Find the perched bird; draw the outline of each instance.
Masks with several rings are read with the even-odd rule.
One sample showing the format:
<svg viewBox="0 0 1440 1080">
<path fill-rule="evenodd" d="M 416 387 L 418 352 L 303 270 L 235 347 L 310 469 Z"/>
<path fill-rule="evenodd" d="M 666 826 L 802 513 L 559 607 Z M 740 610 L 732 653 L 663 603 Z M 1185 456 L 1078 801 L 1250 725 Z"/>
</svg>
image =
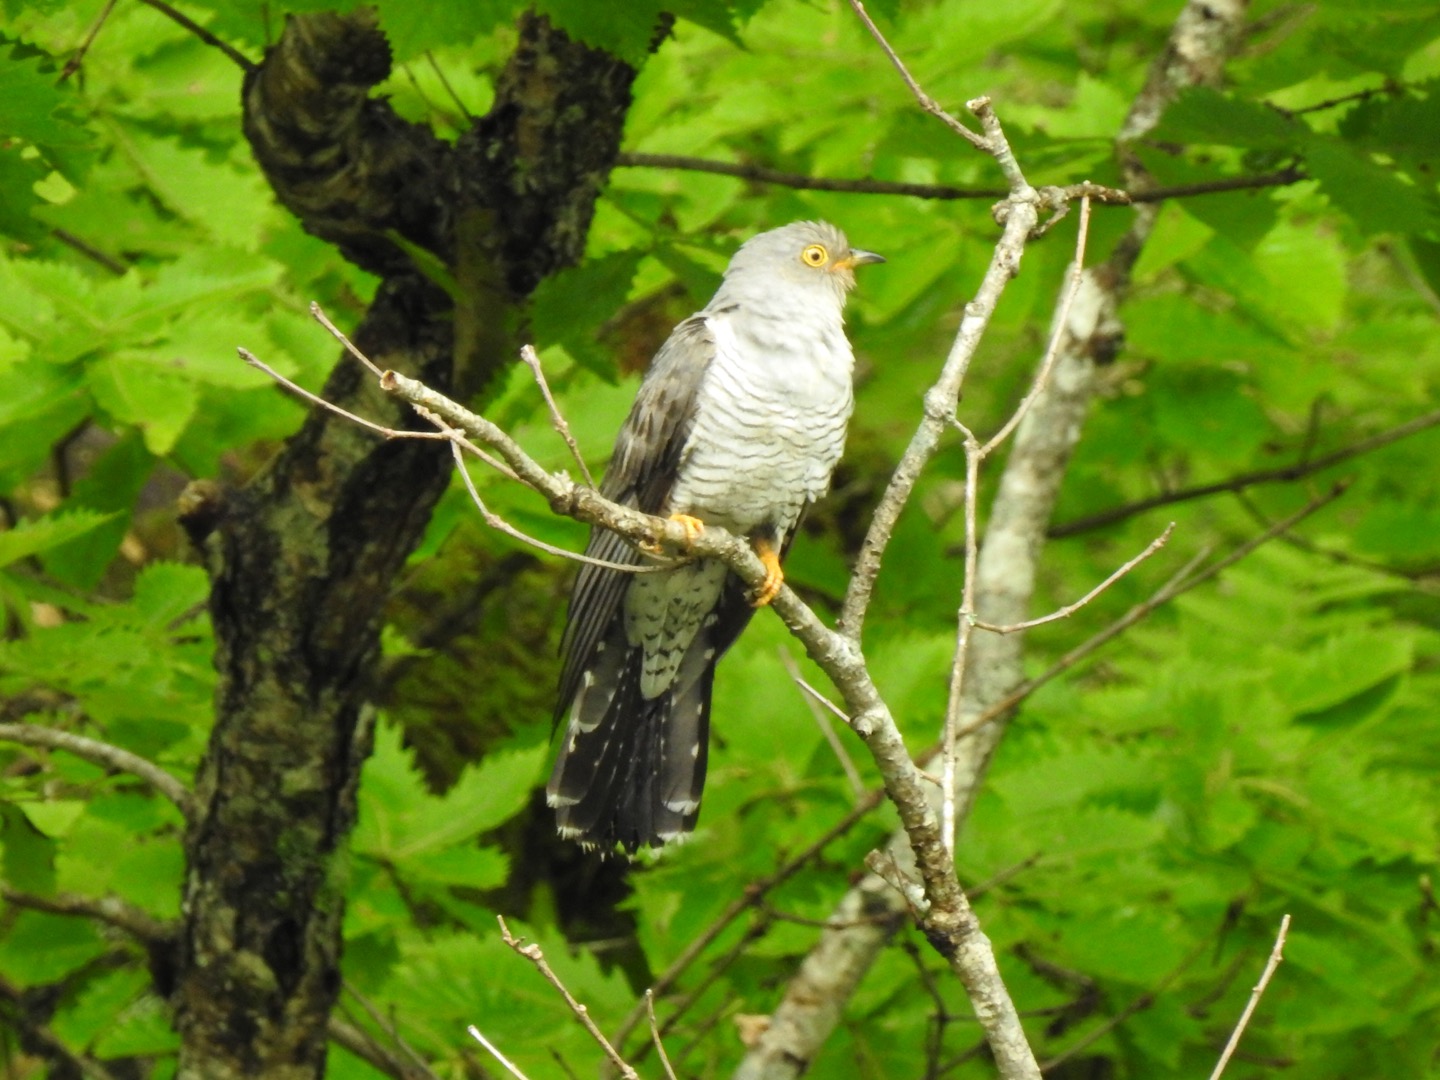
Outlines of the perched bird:
<svg viewBox="0 0 1440 1080">
<path fill-rule="evenodd" d="M 582 564 L 571 598 L 555 723 L 565 731 L 546 793 L 562 834 L 599 849 L 657 847 L 691 832 L 697 819 L 707 764 L 709 712 L 716 664 L 754 612 L 774 598 L 784 578 L 779 564 L 806 508 L 825 492 L 842 451 L 853 404 L 851 348 L 843 329 L 843 308 L 858 265 L 885 261 L 877 254 L 851 248 L 842 231 L 824 222 L 798 222 L 754 236 L 735 253 L 710 304 L 675 328 L 652 362 L 619 435 L 601 491 L 610 499 L 647 513 L 679 520 L 692 535 L 712 524 L 747 538 L 768 572 L 755 596 L 719 561 L 701 559 L 644 574 Z M 592 531 L 586 555 L 610 562 L 638 565 L 650 562 L 626 540 L 598 526 Z"/>
</svg>

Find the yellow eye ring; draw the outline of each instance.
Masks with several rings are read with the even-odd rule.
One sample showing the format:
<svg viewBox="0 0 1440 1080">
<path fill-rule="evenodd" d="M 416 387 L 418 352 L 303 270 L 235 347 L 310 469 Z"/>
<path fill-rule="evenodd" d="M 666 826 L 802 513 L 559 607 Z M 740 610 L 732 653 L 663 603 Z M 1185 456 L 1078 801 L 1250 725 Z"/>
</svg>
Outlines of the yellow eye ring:
<svg viewBox="0 0 1440 1080">
<path fill-rule="evenodd" d="M 828 261 L 828 253 L 825 247 L 819 244 L 811 244 L 803 249 L 801 256 L 802 261 L 813 268 L 822 266 Z"/>
</svg>

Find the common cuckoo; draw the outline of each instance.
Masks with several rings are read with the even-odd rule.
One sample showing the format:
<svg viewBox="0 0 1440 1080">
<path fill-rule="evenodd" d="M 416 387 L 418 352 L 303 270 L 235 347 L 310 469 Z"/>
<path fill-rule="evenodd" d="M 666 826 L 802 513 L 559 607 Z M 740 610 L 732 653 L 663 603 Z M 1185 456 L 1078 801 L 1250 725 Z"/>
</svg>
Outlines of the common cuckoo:
<svg viewBox="0 0 1440 1080">
<path fill-rule="evenodd" d="M 556 723 L 565 729 L 547 792 L 562 834 L 603 850 L 658 847 L 691 831 L 697 820 L 707 763 L 709 713 L 716 663 L 749 621 L 755 607 L 770 603 L 784 579 L 779 565 L 806 508 L 825 492 L 841 454 L 852 406 L 853 357 L 841 317 L 855 266 L 884 261 L 879 255 L 851 248 L 841 230 L 822 222 L 800 222 L 754 236 L 735 253 L 710 304 L 675 328 L 654 359 L 618 437 L 601 492 L 618 503 L 681 521 L 691 533 L 711 524 L 748 538 L 768 574 L 754 595 L 720 562 L 702 559 L 643 574 L 582 564 L 570 601 Z M 643 565 L 651 560 L 615 533 L 595 528 L 586 555 L 613 563 Z"/>
</svg>

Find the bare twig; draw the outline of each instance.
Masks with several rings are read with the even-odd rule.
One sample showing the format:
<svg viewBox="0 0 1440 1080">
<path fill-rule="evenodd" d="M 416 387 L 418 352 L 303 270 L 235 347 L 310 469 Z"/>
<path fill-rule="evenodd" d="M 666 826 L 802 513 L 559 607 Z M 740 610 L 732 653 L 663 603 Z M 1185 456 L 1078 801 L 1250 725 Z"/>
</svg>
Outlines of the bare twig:
<svg viewBox="0 0 1440 1080">
<path fill-rule="evenodd" d="M 1209 580 L 1339 498 L 1349 487 L 1349 481 L 1338 483 L 1295 513 L 1277 522 L 1273 526 L 1240 545 L 1224 557 L 1198 573 L 1191 573 L 1207 555 L 1209 551 L 1202 551 L 1168 582 L 1148 599 L 1135 606 L 1122 617 L 1065 654 L 1042 674 L 1021 684 L 1011 693 L 993 703 L 958 733 L 963 739 L 1006 713 L 1040 687 L 1073 666 L 1177 596 Z"/>
<path fill-rule="evenodd" d="M 461 114 L 467 122 L 474 120 L 474 116 L 469 110 L 464 102 L 455 91 L 444 71 L 435 58 L 433 50 L 426 50 L 424 55 L 427 62 L 459 110 Z"/>
<path fill-rule="evenodd" d="M 525 1074 L 504 1056 L 502 1052 L 496 1047 L 473 1025 L 467 1026 L 467 1032 L 489 1052 L 510 1074 L 520 1080 L 528 1080 Z"/>
<path fill-rule="evenodd" d="M 63 750 L 96 764 L 133 775 L 143 780 L 173 803 L 188 818 L 192 809 L 190 792 L 179 780 L 149 760 L 119 747 L 57 729 L 26 723 L 0 724 L 0 740 L 31 746 Z"/>
<path fill-rule="evenodd" d="M 823 178 L 779 170 L 759 165 L 736 163 L 678 155 L 623 152 L 616 159 L 616 167 L 672 169 L 722 175 L 801 190 L 908 196 L 933 200 L 998 199 L 1006 196 L 1009 192 L 1001 188 L 971 188 L 865 179 Z"/>
<path fill-rule="evenodd" d="M 1005 423 L 980 449 L 981 458 L 987 457 L 1008 439 L 1047 387 L 1060 353 L 1060 345 L 1065 339 L 1070 327 L 1070 313 L 1081 284 L 1087 245 L 1091 209 L 1090 201 L 1087 197 L 1082 199 L 1077 228 L 1075 255 L 1068 272 L 1068 284 L 1064 289 L 1045 354 L 1027 393 Z"/>
<path fill-rule="evenodd" d="M 1089 603 L 1144 561 L 1150 558 L 1164 546 L 1173 532 L 1176 523 L 1171 522 L 1162 533 L 1141 552 L 1125 563 L 1098 585 L 1078 600 L 1042 617 L 1018 623 L 1001 626 L 976 620 L 975 626 L 996 633 L 1007 634 L 1026 630 L 1069 617 Z"/>
<path fill-rule="evenodd" d="M 256 65 L 231 45 L 221 40 L 208 30 L 162 0 L 140 0 L 155 9 L 205 43 L 221 51 L 246 72 L 254 70 Z"/>
<path fill-rule="evenodd" d="M 537 944 L 524 944 L 522 939 L 514 937 L 509 930 L 503 916 L 497 916 L 503 940 L 513 951 L 529 960 L 537 969 L 559 992 L 570 1009 L 626 1080 L 638 1080 L 638 1074 L 620 1055 L 594 1022 L 584 1004 L 575 999 L 544 958 L 542 950 Z M 480 1037 L 472 1027 L 471 1034 Z"/>
<path fill-rule="evenodd" d="M 965 188 L 946 185 L 900 182 L 866 178 L 827 178 L 775 169 L 763 165 L 725 161 L 681 155 L 623 152 L 616 156 L 615 167 L 671 169 L 722 175 L 795 189 L 910 197 L 937 201 L 995 199 L 1006 197 L 1009 191 L 999 188 Z M 1154 203 L 1171 199 L 1288 185 L 1307 178 L 1301 169 L 1293 167 L 1269 173 L 1225 178 L 1180 185 L 1157 186 L 1133 193 L 1101 188 L 1097 185 L 1079 184 L 1052 189 L 1062 198 L 1078 199 L 1087 195 L 1107 205 L 1127 205 L 1131 203 Z"/>
<path fill-rule="evenodd" d="M 1440 425 L 1440 410 L 1436 410 L 1320 457 L 1286 466 L 1243 473 L 1221 481 L 1161 494 L 1054 526 L 1047 534 L 1052 538 L 1067 537 L 1119 522 L 1152 509 L 1222 493 L 1233 493 L 1261 484 L 1299 480 L 1418 433 Z"/>
<path fill-rule="evenodd" d="M 983 446 L 967 428 L 956 422 L 963 435 L 966 464 L 964 495 L 965 538 L 964 545 L 964 581 L 957 625 L 956 646 L 951 664 L 943 738 L 941 797 L 941 822 L 943 843 L 953 858 L 957 823 L 957 742 L 965 700 L 964 683 L 969 661 L 971 635 L 979 620 L 976 605 L 980 538 L 978 526 L 979 470 L 982 461 L 1013 434 L 1047 386 L 1062 345 L 1070 335 L 1070 312 L 1081 285 L 1090 214 L 1089 198 L 1082 199 L 1075 253 L 1044 356 L 1030 388 L 1005 424 Z M 990 140 L 998 144 L 1005 141 L 987 109 L 987 131 L 994 130 Z"/>
<path fill-rule="evenodd" d="M 976 148 L 988 153 L 992 150 L 987 144 L 986 139 L 952 116 L 922 89 L 888 41 L 867 13 L 861 0 L 850 0 L 850 6 L 885 53 L 924 111 L 936 117 Z"/>
<path fill-rule="evenodd" d="M 783 664 L 794 683 L 802 690 L 808 709 L 833 753 L 839 761 L 857 800 L 866 794 L 864 781 L 826 713 L 833 714 L 849 727 L 850 718 L 803 678 L 798 666 L 788 650 L 782 646 L 778 650 Z"/>
<path fill-rule="evenodd" d="M 66 893 L 44 896 L 22 892 L 0 882 L 0 898 L 15 906 L 54 914 L 92 918 L 127 932 L 144 945 L 162 944 L 173 937 L 176 929 L 174 925 L 155 918 L 143 909 L 115 896 L 107 896 L 96 898 Z"/>
<path fill-rule="evenodd" d="M 98 16 L 94 20 L 84 39 L 62 70 L 57 81 L 64 82 L 78 70 L 82 64 L 85 56 L 116 5 L 117 0 L 107 0 Z"/>
<path fill-rule="evenodd" d="M 267 375 L 281 386 L 307 402 L 343 418 L 356 425 L 381 435 L 388 439 L 409 439 L 431 441 L 449 441 L 449 436 L 442 432 L 393 429 L 376 423 L 346 410 L 300 386 L 277 371 L 243 347 L 237 347 L 237 353 L 244 362 Z"/>
<path fill-rule="evenodd" d="M 312 302 L 309 307 L 310 314 L 318 322 L 357 360 L 364 366 L 378 379 L 383 378 L 384 372 L 360 350 L 353 343 L 343 332 L 339 330 L 317 302 Z"/>
<path fill-rule="evenodd" d="M 627 573 L 646 573 L 666 569 L 673 564 L 657 565 L 634 565 L 599 559 L 553 545 L 524 533 L 490 510 L 483 501 L 466 467 L 461 451 L 462 438 L 437 419 L 444 434 L 457 436 L 450 440 L 456 468 L 473 503 L 488 526 L 541 551 L 572 561 Z"/>
<path fill-rule="evenodd" d="M 414 1067 L 414 1071 L 425 1080 L 438 1080 L 426 1061 L 401 1035 L 392 1018 L 384 1016 L 376 1006 L 349 980 L 342 980 L 342 987 L 364 1011 L 375 1025 L 407 1056 Z"/>
<path fill-rule="evenodd" d="M 521 361 L 531 370 L 548 408 L 553 425 L 567 445 L 587 484 L 593 488 L 597 486 L 566 420 L 554 399 L 551 392 L 538 356 L 532 345 L 526 344 L 520 348 Z"/>
<path fill-rule="evenodd" d="M 1209 1080 L 1219 1080 L 1236 1048 L 1267 986 L 1283 958 L 1283 951 L 1291 920 L 1288 912 L 1282 918 L 1277 936 L 1266 965 L 1258 982 L 1255 986 L 1244 1010 L 1211 1075 Z"/>
<path fill-rule="evenodd" d="M 644 997 L 653 1044 L 661 1061 L 666 1077 L 670 1080 L 678 1080 L 662 1041 L 655 1014 L 652 991 L 647 988 Z"/>
</svg>

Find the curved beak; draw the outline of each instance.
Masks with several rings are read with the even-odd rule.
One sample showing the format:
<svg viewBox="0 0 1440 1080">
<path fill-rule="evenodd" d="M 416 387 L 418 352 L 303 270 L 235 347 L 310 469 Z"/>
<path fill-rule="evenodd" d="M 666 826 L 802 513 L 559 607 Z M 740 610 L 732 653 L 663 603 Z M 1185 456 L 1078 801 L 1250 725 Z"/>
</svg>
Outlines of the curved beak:
<svg viewBox="0 0 1440 1080">
<path fill-rule="evenodd" d="M 851 269 L 856 266 L 869 264 L 882 263 L 887 261 L 884 257 L 876 253 L 852 248 L 847 256 L 837 261 L 834 265 L 834 269 Z"/>
</svg>

